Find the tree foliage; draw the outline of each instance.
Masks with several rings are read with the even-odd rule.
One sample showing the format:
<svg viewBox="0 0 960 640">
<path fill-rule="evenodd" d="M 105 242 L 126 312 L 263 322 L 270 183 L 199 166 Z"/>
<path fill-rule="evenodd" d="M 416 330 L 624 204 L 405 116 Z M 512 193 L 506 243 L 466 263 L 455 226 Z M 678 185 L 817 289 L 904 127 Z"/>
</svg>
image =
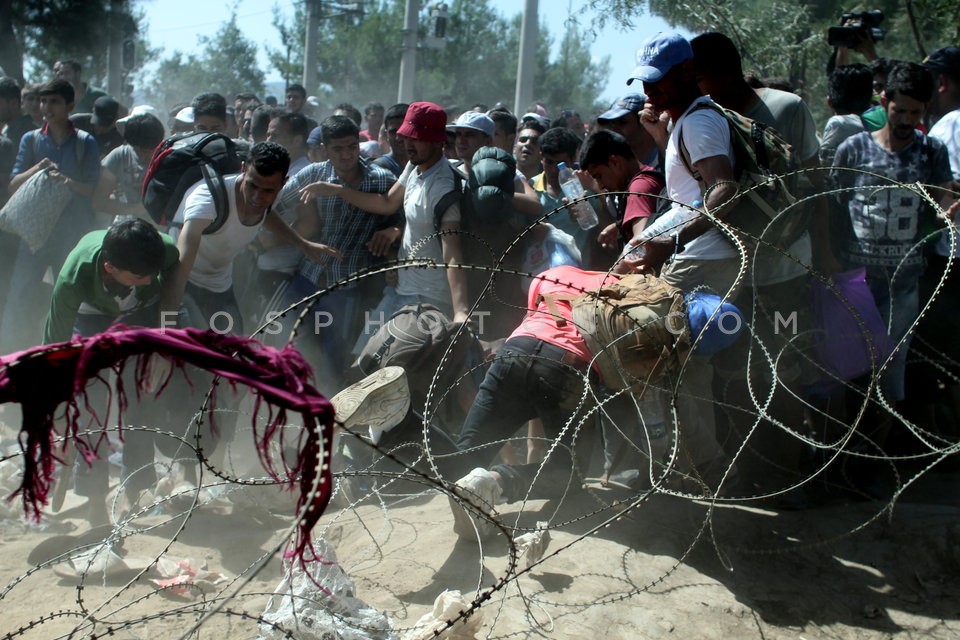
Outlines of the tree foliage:
<svg viewBox="0 0 960 640">
<path fill-rule="evenodd" d="M 322 4 L 319 20 L 317 55 L 317 69 L 318 87 L 307 87 L 308 92 L 328 102 L 361 102 L 373 99 L 386 102 L 396 95 L 396 84 L 385 85 L 384 79 L 398 77 L 401 41 L 400 26 L 403 22 L 403 3 L 394 1 L 364 2 L 364 12 L 336 10 Z M 282 50 L 266 48 L 272 66 L 289 82 L 299 82 L 303 74 L 305 32 L 308 18 L 302 4 L 296 3 L 293 17 L 285 19 L 275 6 L 273 24 L 285 46 Z"/>
<path fill-rule="evenodd" d="M 552 62 L 546 62 L 546 58 L 539 58 L 542 53 L 538 51 L 538 58 L 545 61 L 537 67 L 543 71 L 536 76 L 534 86 L 534 95 L 557 108 L 571 107 L 579 111 L 586 120 L 590 113 L 607 108 L 607 104 L 597 104 L 597 98 L 600 94 L 610 73 L 609 59 L 605 58 L 598 62 L 593 62 L 589 47 L 591 40 L 588 31 L 570 23 L 563 35 L 560 46 L 560 58 Z"/>
<path fill-rule="evenodd" d="M 107 69 L 107 49 L 112 28 L 110 0 L 0 0 L 0 65 L 10 74 L 21 80 L 25 77 L 36 80 L 48 79 L 53 63 L 58 59 L 68 58 L 78 60 L 83 67 L 85 77 L 93 84 L 105 84 Z M 156 52 L 148 47 L 139 33 L 138 25 L 143 21 L 142 12 L 134 9 L 129 2 L 123 2 L 116 24 L 125 37 L 134 38 L 138 44 L 137 64 L 131 72 L 148 61 Z"/>
<path fill-rule="evenodd" d="M 516 79 L 520 30 L 520 15 L 509 18 L 499 15 L 486 0 L 454 0 L 450 3 L 445 48 L 418 50 L 415 94 L 419 99 L 430 100 L 446 105 L 512 103 Z M 359 104 L 371 100 L 392 104 L 396 97 L 401 53 L 404 4 L 402 0 L 366 2 L 364 14 L 323 15 L 319 32 L 318 77 L 322 87 L 330 87 L 326 92 L 308 87 L 308 91 L 330 101 L 349 101 Z M 550 34 L 541 26 L 538 44 L 534 94 L 552 105 L 574 107 L 587 114 L 592 108 L 608 73 L 608 61 L 593 62 L 588 49 L 589 37 L 573 26 L 563 37 L 559 59 L 550 61 Z M 301 6 L 297 5 L 293 17 L 285 20 L 276 9 L 273 22 L 286 46 L 285 50 L 267 49 L 271 65 L 292 82 L 302 77 L 304 31 L 307 18 Z M 420 35 L 424 36 L 429 28 L 428 9 L 425 5 L 420 18 Z"/>
<path fill-rule="evenodd" d="M 877 0 L 857 5 L 841 0 L 801 0 L 794 2 L 782 0 L 612 0 L 591 0 L 589 6 L 597 12 L 599 25 L 612 20 L 628 26 L 647 12 L 658 15 L 672 25 L 692 32 L 719 31 L 731 37 L 741 50 L 745 71 L 753 71 L 762 78 L 785 77 L 802 92 L 821 125 L 828 115 L 825 104 L 826 64 L 832 52 L 827 40 L 827 28 L 837 25 L 842 11 L 883 10 L 885 17 L 886 39 L 876 45 L 877 55 L 898 59 L 920 61 L 923 56 L 940 47 L 957 43 L 960 38 L 960 4 L 954 0 Z"/>
<path fill-rule="evenodd" d="M 157 71 L 147 86 L 148 98 L 152 104 L 163 105 L 167 108 L 177 104 L 189 102 L 195 95 L 204 92 L 216 92 L 229 98 L 242 91 L 264 92 L 265 73 L 256 66 L 257 47 L 255 43 L 244 36 L 240 30 L 234 13 L 212 37 L 200 37 L 199 44 L 202 48 L 199 54 L 185 54 L 177 50 L 161 61 Z"/>
</svg>

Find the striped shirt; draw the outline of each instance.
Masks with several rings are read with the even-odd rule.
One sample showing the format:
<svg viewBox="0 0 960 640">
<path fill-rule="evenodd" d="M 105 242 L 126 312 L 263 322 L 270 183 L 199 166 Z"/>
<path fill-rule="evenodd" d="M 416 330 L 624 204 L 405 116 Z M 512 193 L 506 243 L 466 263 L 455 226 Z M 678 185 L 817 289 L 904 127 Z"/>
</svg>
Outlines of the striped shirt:
<svg viewBox="0 0 960 640">
<path fill-rule="evenodd" d="M 357 271 L 370 266 L 381 260 L 370 253 L 366 246 L 372 235 L 387 218 L 360 210 L 341 197 L 324 197 L 314 198 L 313 203 L 320 222 L 321 229 L 316 241 L 339 250 L 343 257 L 339 261 L 329 257 L 319 264 L 305 257 L 301 259 L 298 273 L 319 288 L 330 286 Z M 309 165 L 289 180 L 281 192 L 274 206 L 278 214 L 283 215 L 285 211 L 296 208 L 300 201 L 300 191 L 304 186 L 319 181 L 342 184 L 331 163 L 328 161 Z M 348 185 L 360 191 L 375 193 L 387 193 L 396 180 L 390 172 L 361 159 L 362 179 L 359 185 Z M 354 283 L 344 288 L 353 288 Z"/>
</svg>

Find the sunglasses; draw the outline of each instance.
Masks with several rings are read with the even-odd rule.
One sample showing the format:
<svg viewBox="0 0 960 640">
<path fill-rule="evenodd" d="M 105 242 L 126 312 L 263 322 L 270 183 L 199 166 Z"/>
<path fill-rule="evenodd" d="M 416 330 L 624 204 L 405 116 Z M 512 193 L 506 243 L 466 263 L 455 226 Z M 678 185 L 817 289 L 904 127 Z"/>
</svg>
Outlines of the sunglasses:
<svg viewBox="0 0 960 640">
<path fill-rule="evenodd" d="M 529 142 L 533 144 L 538 143 L 539 136 L 520 136 L 517 141 L 522 144 Z"/>
</svg>

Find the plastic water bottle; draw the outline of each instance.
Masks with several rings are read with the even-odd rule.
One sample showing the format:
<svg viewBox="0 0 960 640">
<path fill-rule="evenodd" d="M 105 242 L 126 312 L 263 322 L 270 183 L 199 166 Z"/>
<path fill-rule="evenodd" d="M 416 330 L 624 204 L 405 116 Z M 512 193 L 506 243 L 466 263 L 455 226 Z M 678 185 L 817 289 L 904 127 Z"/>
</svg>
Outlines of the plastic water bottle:
<svg viewBox="0 0 960 640">
<path fill-rule="evenodd" d="M 572 169 L 567 166 L 564 161 L 558 164 L 560 186 L 569 203 L 569 212 L 583 230 L 594 228 L 599 223 L 598 217 L 592 206 L 586 201 L 582 199 L 586 196 L 586 192 Z"/>
<path fill-rule="evenodd" d="M 630 242 L 626 243 L 620 257 L 636 261 L 643 261 L 646 255 L 646 246 L 647 238 L 643 238 L 640 242 L 634 243 Z"/>
</svg>

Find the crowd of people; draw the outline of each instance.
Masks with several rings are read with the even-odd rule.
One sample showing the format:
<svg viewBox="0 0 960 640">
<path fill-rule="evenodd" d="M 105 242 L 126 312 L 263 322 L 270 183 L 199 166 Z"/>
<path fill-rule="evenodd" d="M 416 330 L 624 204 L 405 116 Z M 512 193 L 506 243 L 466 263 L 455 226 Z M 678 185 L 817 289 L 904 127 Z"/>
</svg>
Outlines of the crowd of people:
<svg viewBox="0 0 960 640">
<path fill-rule="evenodd" d="M 468 363 L 484 376 L 451 372 L 441 384 L 472 387 L 455 396 L 466 414 L 462 428 L 435 428 L 441 475 L 451 482 L 466 473 L 456 492 L 489 513 L 501 497 L 516 500 L 565 487 L 564 474 L 592 462 L 573 453 L 596 436 L 587 421 L 603 436 L 603 477 L 665 461 L 649 425 L 666 423 L 680 474 L 715 495 L 734 478 L 752 494 L 770 493 L 789 506 L 806 505 L 809 443 L 841 443 L 858 424 L 857 444 L 881 451 L 901 445 L 896 426 L 910 392 L 905 371 L 917 347 L 944 363 L 936 371 L 954 418 L 919 409 L 925 428 L 955 443 L 960 409 L 956 340 L 957 279 L 951 272 L 958 245 L 954 227 L 960 176 L 960 48 L 947 45 L 920 62 L 881 60 L 851 65 L 846 49 L 833 61 L 826 100 L 835 115 L 819 128 L 804 98 L 745 76 L 738 48 L 724 33 L 710 32 L 690 39 L 664 32 L 641 44 L 627 94 L 586 123 L 570 109 L 552 120 L 547 105 L 537 102 L 517 114 L 500 104 L 452 110 L 427 101 L 389 106 L 339 104 L 328 116 L 314 111 L 304 86 L 288 85 L 283 106 L 242 91 L 233 98 L 205 92 L 168 113 L 143 105 L 130 109 L 83 82 L 79 63 L 59 60 L 49 81 L 22 87 L 11 78 L 0 79 L 0 198 L 12 198 L 40 173 L 69 192 L 51 236 L 37 249 L 12 234 L 2 234 L 0 348 L 7 352 L 106 330 L 113 323 L 159 327 L 184 326 L 240 333 L 260 327 L 263 339 L 278 343 L 295 330 L 295 343 L 316 369 L 319 388 L 330 396 L 351 397 L 351 365 L 377 330 L 402 307 L 427 305 L 482 341 L 494 364 Z M 737 306 L 750 330 L 716 355 L 691 354 L 675 383 L 623 385 L 607 378 L 575 325 L 571 299 L 632 273 L 650 274 L 684 295 L 708 291 Z M 792 188 L 799 204 L 786 213 L 809 222 L 784 245 L 742 234 L 732 223 L 743 172 L 724 108 L 773 129 L 790 145 L 799 176 Z M 818 366 L 812 286 L 860 267 L 895 350 L 863 378 L 839 380 Z M 140 202 L 143 180 L 156 148 L 167 136 L 190 131 L 220 132 L 234 141 L 243 169 L 224 178 L 228 214 L 220 224 L 216 191 L 201 180 L 185 194 L 172 221 L 160 225 Z M 391 447 L 420 438 L 430 411 L 396 399 L 396 375 L 359 385 L 373 402 L 384 388 L 396 409 L 368 421 Z M 572 167 L 598 223 L 565 197 L 562 168 Z M 457 517 L 457 533 L 469 536 L 485 520 L 473 509 L 474 520 Z M 509 446 L 510 437 L 522 428 L 529 450 Z M 916 322 L 935 288 L 938 294 L 920 326 Z M 878 490 L 868 468 L 859 489 Z M 126 461 L 125 465 L 143 464 L 143 449 Z M 128 486 L 134 501 L 144 483 Z M 294 305 L 309 297 L 307 314 Z"/>
</svg>

